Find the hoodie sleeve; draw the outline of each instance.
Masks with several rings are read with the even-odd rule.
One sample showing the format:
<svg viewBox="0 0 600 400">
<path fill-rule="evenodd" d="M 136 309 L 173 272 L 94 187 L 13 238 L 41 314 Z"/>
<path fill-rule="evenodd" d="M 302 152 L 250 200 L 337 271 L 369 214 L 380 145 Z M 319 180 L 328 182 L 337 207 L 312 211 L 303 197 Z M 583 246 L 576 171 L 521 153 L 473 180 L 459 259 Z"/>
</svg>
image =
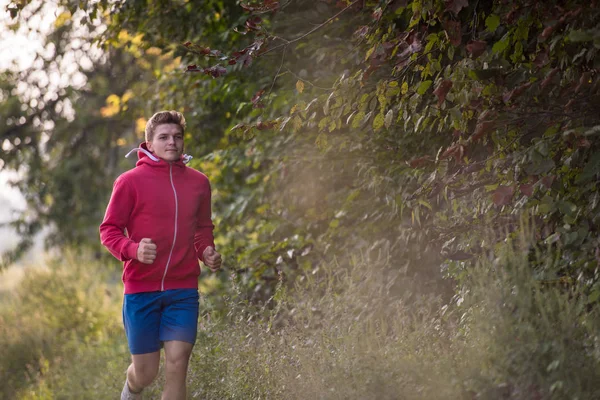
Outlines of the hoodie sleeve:
<svg viewBox="0 0 600 400">
<path fill-rule="evenodd" d="M 206 183 L 207 188 L 206 193 L 202 198 L 197 217 L 196 229 L 194 237 L 194 244 L 198 258 L 203 262 L 203 251 L 209 246 L 215 247 L 213 233 L 214 226 L 211 217 L 211 191 L 210 184 L 207 178 Z"/>
<path fill-rule="evenodd" d="M 100 234 L 101 242 L 118 260 L 125 261 L 136 258 L 138 244 L 125 235 L 125 229 L 128 223 L 133 207 L 135 199 L 133 191 L 130 185 L 121 176 L 115 180 L 111 197 L 107 207 L 104 219 L 100 227 Z"/>
</svg>

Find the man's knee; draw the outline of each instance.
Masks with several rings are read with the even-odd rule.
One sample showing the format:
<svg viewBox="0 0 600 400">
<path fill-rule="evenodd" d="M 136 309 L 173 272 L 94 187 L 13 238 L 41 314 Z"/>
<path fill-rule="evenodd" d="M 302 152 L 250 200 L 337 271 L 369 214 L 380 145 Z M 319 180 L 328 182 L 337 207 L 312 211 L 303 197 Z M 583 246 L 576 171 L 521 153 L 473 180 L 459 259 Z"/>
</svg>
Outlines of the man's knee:
<svg viewBox="0 0 600 400">
<path fill-rule="evenodd" d="M 134 362 L 133 366 L 136 384 L 143 387 L 149 386 L 154 380 L 158 374 L 159 368 L 159 362 L 147 361 L 145 362 Z"/>
<path fill-rule="evenodd" d="M 192 345 L 188 343 L 180 342 L 172 341 L 174 342 L 165 342 L 165 362 L 167 370 L 182 370 L 187 368 L 189 360 L 192 350 Z"/>
</svg>

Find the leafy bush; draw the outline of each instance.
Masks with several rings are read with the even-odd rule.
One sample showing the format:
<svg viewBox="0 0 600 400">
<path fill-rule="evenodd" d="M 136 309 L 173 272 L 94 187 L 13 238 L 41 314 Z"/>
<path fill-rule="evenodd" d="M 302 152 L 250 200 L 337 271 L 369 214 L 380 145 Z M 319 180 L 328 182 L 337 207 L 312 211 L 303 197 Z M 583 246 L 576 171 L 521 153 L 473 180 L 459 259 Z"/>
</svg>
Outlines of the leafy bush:
<svg viewBox="0 0 600 400">
<path fill-rule="evenodd" d="M 43 383 L 47 376 L 59 375 L 62 369 L 72 363 L 82 362 L 78 358 L 86 348 L 92 348 L 121 332 L 118 316 L 119 287 L 105 283 L 109 278 L 103 271 L 103 267 L 90 261 L 89 257 L 77 256 L 68 252 L 62 259 L 51 262 L 47 269 L 30 269 L 17 288 L 0 302 L 0 375 L 2 383 L 0 390 L 0 398 L 13 398 L 28 385 Z M 86 378 L 91 371 L 85 370 Z"/>
</svg>

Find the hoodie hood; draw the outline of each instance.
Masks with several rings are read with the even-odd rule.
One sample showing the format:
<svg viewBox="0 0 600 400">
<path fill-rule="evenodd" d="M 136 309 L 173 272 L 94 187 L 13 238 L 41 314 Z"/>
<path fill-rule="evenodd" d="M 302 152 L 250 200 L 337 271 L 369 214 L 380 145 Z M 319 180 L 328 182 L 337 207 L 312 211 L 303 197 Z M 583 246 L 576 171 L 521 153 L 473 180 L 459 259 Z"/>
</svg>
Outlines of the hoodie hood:
<svg viewBox="0 0 600 400">
<path fill-rule="evenodd" d="M 147 147 L 146 142 L 142 142 L 138 147 L 131 150 L 125 155 L 126 158 L 130 156 L 132 153 L 137 151 L 138 155 L 138 161 L 142 161 L 144 158 L 148 158 L 153 161 L 158 163 L 162 161 L 162 160 L 152 153 Z M 193 157 L 187 154 L 183 154 L 179 161 L 175 162 L 175 164 L 180 164 L 178 163 L 187 164 Z"/>
</svg>

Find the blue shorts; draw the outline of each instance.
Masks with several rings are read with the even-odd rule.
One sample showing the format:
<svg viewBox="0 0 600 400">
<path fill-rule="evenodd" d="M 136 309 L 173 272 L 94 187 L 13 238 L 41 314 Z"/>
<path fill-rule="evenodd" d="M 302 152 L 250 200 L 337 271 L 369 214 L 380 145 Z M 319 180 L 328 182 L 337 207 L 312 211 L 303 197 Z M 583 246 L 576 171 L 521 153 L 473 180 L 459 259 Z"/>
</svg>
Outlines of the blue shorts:
<svg viewBox="0 0 600 400">
<path fill-rule="evenodd" d="M 197 289 L 175 289 L 173 290 L 128 294 L 124 295 L 123 310 L 123 321 L 131 354 L 143 354 L 159 351 L 164 341 L 176 340 L 194 344 L 196 339 L 199 308 L 199 295 Z"/>
</svg>

